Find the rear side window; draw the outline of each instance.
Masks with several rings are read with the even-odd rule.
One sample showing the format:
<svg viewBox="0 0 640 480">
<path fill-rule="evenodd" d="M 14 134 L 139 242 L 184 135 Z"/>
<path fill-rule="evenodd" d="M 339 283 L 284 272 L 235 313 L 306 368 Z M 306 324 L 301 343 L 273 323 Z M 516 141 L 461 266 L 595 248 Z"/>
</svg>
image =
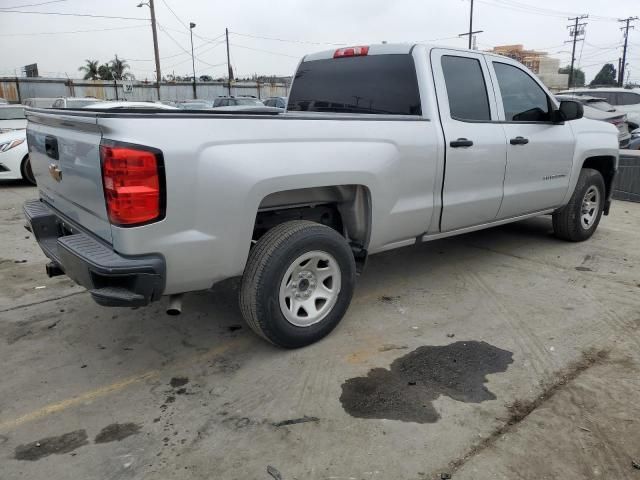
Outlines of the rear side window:
<svg viewBox="0 0 640 480">
<path fill-rule="evenodd" d="M 378 55 L 351 57 L 311 61 L 302 63 L 297 71 L 289 97 L 288 111 L 328 112 L 374 114 L 409 115 L 422 115 L 417 78 L 413 58 L 407 54 L 394 55 Z"/>
<path fill-rule="evenodd" d="M 443 70 L 449 103 L 451 117 L 458 120 L 491 121 L 491 116 L 486 86 L 480 62 L 473 58 L 453 56 L 443 56 L 441 61 Z"/>
<path fill-rule="evenodd" d="M 640 103 L 640 95 L 635 93 L 627 92 L 618 92 L 619 105 L 635 105 Z"/>
<path fill-rule="evenodd" d="M 543 121 L 548 121 L 550 117 L 549 99 L 544 91 L 532 77 L 524 71 L 514 66 L 498 62 L 493 62 L 494 68 L 497 78 L 502 98 L 506 121 L 522 122 Z"/>
</svg>

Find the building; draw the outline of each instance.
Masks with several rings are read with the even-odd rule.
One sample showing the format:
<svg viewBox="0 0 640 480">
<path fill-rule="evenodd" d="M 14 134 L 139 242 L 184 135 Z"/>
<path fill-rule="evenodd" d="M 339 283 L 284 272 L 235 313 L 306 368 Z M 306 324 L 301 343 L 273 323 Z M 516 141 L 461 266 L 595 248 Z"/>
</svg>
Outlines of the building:
<svg viewBox="0 0 640 480">
<path fill-rule="evenodd" d="M 503 55 L 518 61 L 534 72 L 549 89 L 556 90 L 566 89 L 568 85 L 568 74 L 564 74 L 558 73 L 560 66 L 560 60 L 552 57 L 548 56 L 547 52 L 532 50 L 526 50 L 523 45 L 519 44 L 509 45 L 496 46 L 489 52 L 497 54 Z"/>
</svg>

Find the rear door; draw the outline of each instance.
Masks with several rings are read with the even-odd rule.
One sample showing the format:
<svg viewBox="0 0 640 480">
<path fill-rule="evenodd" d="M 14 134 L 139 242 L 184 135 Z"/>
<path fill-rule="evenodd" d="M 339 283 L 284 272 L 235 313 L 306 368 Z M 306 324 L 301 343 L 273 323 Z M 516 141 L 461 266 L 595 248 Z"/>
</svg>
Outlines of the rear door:
<svg viewBox="0 0 640 480">
<path fill-rule="evenodd" d="M 537 80 L 519 64 L 506 59 L 489 59 L 497 95 L 500 118 L 503 122 L 507 141 L 507 164 L 504 183 L 504 199 L 498 215 L 499 218 L 507 218 L 548 209 L 557 206 L 562 202 L 569 187 L 569 180 L 572 167 L 575 143 L 573 131 L 569 123 L 555 124 L 549 120 L 554 104 L 545 90 Z"/>
<path fill-rule="evenodd" d="M 488 69 L 483 54 L 441 49 L 436 49 L 431 52 L 431 57 L 441 122 L 444 133 L 446 148 L 446 162 L 442 198 L 441 232 L 448 231 L 490 222 L 496 218 L 503 198 L 503 184 L 506 161 L 506 143 L 503 125 L 498 122 L 497 106 Z"/>
<path fill-rule="evenodd" d="M 111 242 L 111 229 L 107 214 L 103 188 L 99 147 L 102 137 L 94 114 L 70 115 L 59 113 L 50 113 L 30 112 L 28 116 L 27 137 L 31 164 L 37 183 L 41 198 L 65 216 L 108 242 Z"/>
</svg>

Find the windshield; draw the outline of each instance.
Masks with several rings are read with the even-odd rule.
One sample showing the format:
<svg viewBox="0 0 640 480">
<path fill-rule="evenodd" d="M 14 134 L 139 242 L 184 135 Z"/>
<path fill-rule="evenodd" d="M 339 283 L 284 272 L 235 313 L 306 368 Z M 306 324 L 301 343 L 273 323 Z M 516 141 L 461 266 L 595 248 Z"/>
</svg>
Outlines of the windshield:
<svg viewBox="0 0 640 480">
<path fill-rule="evenodd" d="M 8 120 L 21 119 L 25 119 L 24 108 L 22 107 L 8 107 L 4 108 L 0 108 L 0 120 Z"/>
<path fill-rule="evenodd" d="M 258 105 L 262 107 L 263 103 L 256 99 L 251 99 L 240 98 L 236 99 L 236 104 L 239 105 Z"/>
<path fill-rule="evenodd" d="M 95 99 L 67 99 L 67 108 L 79 108 L 96 103 L 99 101 Z"/>
</svg>

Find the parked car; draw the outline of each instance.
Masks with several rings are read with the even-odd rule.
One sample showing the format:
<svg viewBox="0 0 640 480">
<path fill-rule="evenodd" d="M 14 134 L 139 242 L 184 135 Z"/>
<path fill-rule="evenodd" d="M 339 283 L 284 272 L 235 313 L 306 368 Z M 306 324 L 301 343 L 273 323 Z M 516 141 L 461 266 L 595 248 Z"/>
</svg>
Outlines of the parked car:
<svg viewBox="0 0 640 480">
<path fill-rule="evenodd" d="M 597 88 L 580 88 L 559 92 L 559 94 L 581 95 L 592 96 L 605 99 L 610 104 L 627 114 L 630 131 L 640 127 L 640 89 L 628 89 L 613 87 L 601 87 Z"/>
<path fill-rule="evenodd" d="M 36 184 L 29 158 L 28 149 L 26 139 L 26 130 L 23 128 L 8 131 L 4 133 L 0 134 L 0 180 L 9 180 L 22 179 L 34 185 Z"/>
<path fill-rule="evenodd" d="M 218 97 L 214 100 L 213 107 L 241 106 L 264 106 L 264 104 L 258 99 L 254 97 L 226 97 Z"/>
<path fill-rule="evenodd" d="M 24 111 L 24 106 L 18 105 L 7 104 L 5 105 L 0 105 L 0 133 L 2 133 L 14 129 L 24 129 L 27 125 L 27 120 Z"/>
<path fill-rule="evenodd" d="M 151 102 L 120 101 L 108 101 L 102 102 L 92 103 L 81 108 L 90 109 L 144 109 L 167 110 L 177 110 L 177 108 L 159 103 Z"/>
<path fill-rule="evenodd" d="M 627 115 L 614 107 L 601 98 L 584 95 L 580 96 L 576 95 L 557 95 L 556 97 L 559 101 L 568 100 L 578 101 L 584 106 L 584 116 L 589 119 L 604 121 L 613 124 L 618 130 L 618 136 L 620 148 L 627 148 L 631 137 L 627 120 Z"/>
<path fill-rule="evenodd" d="M 263 101 L 265 106 L 286 109 L 287 103 L 287 97 L 270 97 Z"/>
<path fill-rule="evenodd" d="M 631 138 L 629 144 L 627 148 L 633 150 L 640 150 L 640 128 L 631 132 Z"/>
<path fill-rule="evenodd" d="M 56 100 L 56 98 L 46 98 L 40 97 L 42 98 L 30 98 L 25 100 L 24 103 L 25 106 L 35 108 L 51 108 Z"/>
<path fill-rule="evenodd" d="M 81 108 L 94 103 L 102 102 L 103 101 L 96 98 L 82 97 L 60 97 L 55 100 L 52 106 L 54 108 Z"/>
<path fill-rule="evenodd" d="M 212 111 L 205 115 L 188 111 L 129 113 L 75 110 L 72 115 L 59 111 L 29 110 L 27 136 L 41 198 L 25 203 L 26 221 L 49 260 L 48 275 L 66 275 L 85 287 L 100 305 L 137 307 L 170 295 L 169 312 L 179 313 L 182 292 L 207 289 L 225 279 L 242 276 L 239 300 L 243 316 L 254 331 L 276 345 L 289 348 L 305 346 L 329 334 L 345 315 L 353 294 L 356 277 L 369 255 L 551 213 L 555 236 L 570 241 L 585 241 L 595 233 L 602 215 L 609 212 L 613 179 L 618 165 L 618 132 L 613 125 L 584 118 L 581 103 L 557 100 L 531 71 L 512 59 L 484 52 L 406 44 L 384 44 L 344 48 L 305 55 L 294 78 L 286 113 L 230 116 Z"/>
<path fill-rule="evenodd" d="M 199 100 L 195 99 L 193 100 L 189 100 L 179 103 L 177 106 L 182 109 L 189 110 L 207 110 L 212 108 L 215 102 L 208 100 Z"/>
</svg>

